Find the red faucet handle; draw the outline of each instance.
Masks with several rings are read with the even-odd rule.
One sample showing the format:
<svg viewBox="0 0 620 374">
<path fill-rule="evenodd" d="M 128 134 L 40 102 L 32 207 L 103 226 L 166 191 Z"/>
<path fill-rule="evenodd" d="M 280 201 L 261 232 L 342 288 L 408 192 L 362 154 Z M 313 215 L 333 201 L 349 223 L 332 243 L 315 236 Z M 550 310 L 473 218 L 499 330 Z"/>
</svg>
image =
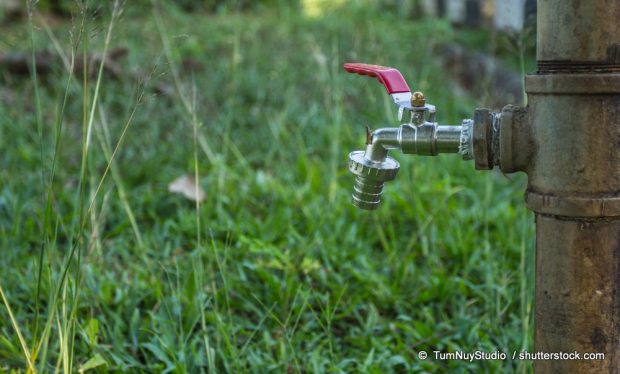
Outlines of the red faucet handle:
<svg viewBox="0 0 620 374">
<path fill-rule="evenodd" d="M 389 67 L 363 63 L 344 63 L 344 69 L 350 73 L 356 73 L 362 75 L 366 75 L 371 77 L 375 77 L 383 84 L 386 89 L 387 93 L 391 95 L 397 93 L 409 92 L 411 91 L 407 83 L 401 73 L 396 69 Z"/>
</svg>

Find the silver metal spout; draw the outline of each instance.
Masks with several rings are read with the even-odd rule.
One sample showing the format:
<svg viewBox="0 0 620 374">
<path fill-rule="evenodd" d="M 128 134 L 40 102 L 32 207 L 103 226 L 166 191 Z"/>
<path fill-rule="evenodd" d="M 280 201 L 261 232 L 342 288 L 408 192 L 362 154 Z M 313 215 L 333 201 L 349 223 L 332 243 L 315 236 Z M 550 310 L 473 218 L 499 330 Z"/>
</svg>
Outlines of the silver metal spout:
<svg viewBox="0 0 620 374">
<path fill-rule="evenodd" d="M 373 131 L 370 135 L 370 141 L 367 145 L 364 157 L 371 161 L 381 162 L 384 161 L 389 150 L 394 149 L 400 149 L 401 127 L 394 128 L 383 128 Z"/>
</svg>

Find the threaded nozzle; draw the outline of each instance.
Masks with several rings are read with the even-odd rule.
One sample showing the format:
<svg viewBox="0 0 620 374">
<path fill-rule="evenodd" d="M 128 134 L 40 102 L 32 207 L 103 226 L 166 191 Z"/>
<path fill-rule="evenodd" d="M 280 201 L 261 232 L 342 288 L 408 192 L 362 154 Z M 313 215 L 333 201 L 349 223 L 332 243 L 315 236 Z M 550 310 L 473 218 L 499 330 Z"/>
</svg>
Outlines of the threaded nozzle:
<svg viewBox="0 0 620 374">
<path fill-rule="evenodd" d="M 374 210 L 378 208 L 380 204 L 384 182 L 369 179 L 359 176 L 358 175 L 355 179 L 354 189 L 352 195 L 352 199 L 353 205 L 359 208 L 367 210 Z"/>
<path fill-rule="evenodd" d="M 354 151 L 349 154 L 349 169 L 356 177 L 352 197 L 352 202 L 354 206 L 367 210 L 374 210 L 378 208 L 380 204 L 384 182 L 389 181 L 394 179 L 399 169 L 399 163 L 392 158 L 386 157 L 381 161 L 373 161 L 365 158 L 365 151 Z"/>
</svg>

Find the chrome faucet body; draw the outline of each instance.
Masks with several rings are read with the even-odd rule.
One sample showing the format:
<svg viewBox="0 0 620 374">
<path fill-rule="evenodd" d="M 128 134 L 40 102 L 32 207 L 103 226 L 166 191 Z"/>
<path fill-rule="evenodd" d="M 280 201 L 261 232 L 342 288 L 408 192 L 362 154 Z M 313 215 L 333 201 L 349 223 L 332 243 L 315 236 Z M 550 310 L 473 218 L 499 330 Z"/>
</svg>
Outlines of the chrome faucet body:
<svg viewBox="0 0 620 374">
<path fill-rule="evenodd" d="M 403 77 L 397 70 L 376 65 L 356 64 L 345 64 L 345 70 L 365 75 L 376 76 L 384 85 L 398 107 L 398 116 L 400 121 L 407 120 L 399 126 L 382 128 L 367 133 L 367 142 L 365 151 L 354 151 L 349 154 L 349 169 L 356 177 L 352 198 L 353 204 L 360 208 L 370 210 L 377 209 L 380 203 L 384 183 L 394 179 L 399 169 L 399 163 L 388 155 L 389 150 L 399 150 L 403 153 L 430 156 L 435 156 L 441 153 L 459 153 L 465 160 L 473 158 L 472 120 L 466 120 L 459 126 L 440 125 L 435 121 L 436 113 L 435 106 L 426 103 L 424 96 L 419 92 L 411 93 Z M 393 92 L 396 88 L 404 92 Z"/>
</svg>

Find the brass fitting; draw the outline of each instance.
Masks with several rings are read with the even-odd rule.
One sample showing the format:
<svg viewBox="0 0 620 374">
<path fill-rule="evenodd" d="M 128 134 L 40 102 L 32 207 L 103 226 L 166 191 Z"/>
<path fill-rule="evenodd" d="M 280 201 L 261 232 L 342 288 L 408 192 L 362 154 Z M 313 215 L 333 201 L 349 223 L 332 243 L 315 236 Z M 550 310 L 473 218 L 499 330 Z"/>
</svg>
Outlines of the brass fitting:
<svg viewBox="0 0 620 374">
<path fill-rule="evenodd" d="M 425 100 L 424 94 L 421 92 L 417 91 L 412 94 L 411 99 L 411 105 L 414 107 L 424 107 L 426 103 Z"/>
</svg>

